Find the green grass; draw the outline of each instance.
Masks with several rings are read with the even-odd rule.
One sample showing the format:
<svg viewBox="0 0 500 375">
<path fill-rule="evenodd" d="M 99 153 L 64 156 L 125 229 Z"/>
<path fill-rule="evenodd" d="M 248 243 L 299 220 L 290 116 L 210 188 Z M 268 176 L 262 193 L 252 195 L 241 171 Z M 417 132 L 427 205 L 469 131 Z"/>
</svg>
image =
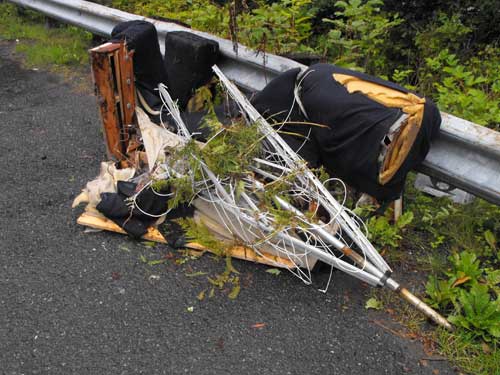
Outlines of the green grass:
<svg viewBox="0 0 500 375">
<path fill-rule="evenodd" d="M 54 28 L 49 28 L 45 25 L 45 21 L 44 17 L 31 11 L 27 11 L 21 17 L 18 13 L 16 6 L 4 2 L 0 6 L 0 16 L 3 20 L 0 24 L 0 40 L 5 40 L 16 41 L 16 52 L 22 53 L 25 57 L 25 62 L 28 67 L 69 66 L 76 66 L 88 64 L 88 54 L 87 50 L 90 46 L 92 34 L 83 30 L 70 26 L 62 26 Z"/>
<path fill-rule="evenodd" d="M 439 344 L 439 349 L 440 353 L 448 358 L 451 362 L 459 367 L 464 371 L 470 374 L 479 375 L 500 375 L 500 351 L 498 347 L 493 344 L 486 345 L 485 343 L 476 342 L 467 334 L 461 331 L 451 333 L 443 329 L 436 330 L 436 340 Z"/>
<path fill-rule="evenodd" d="M 392 319 L 406 327 L 408 338 L 416 338 L 424 344 L 436 343 L 430 347 L 435 347 L 435 353 L 444 357 L 453 365 L 461 369 L 462 373 L 466 373 L 472 375 L 500 375 L 500 351 L 497 344 L 493 343 L 485 343 L 476 339 L 469 333 L 459 328 L 454 332 L 449 332 L 443 328 L 438 328 L 434 330 L 425 330 L 425 317 L 412 306 L 403 301 L 393 292 L 386 289 L 374 289 L 370 291 L 369 295 L 375 298 L 382 303 L 384 310 L 390 309 Z M 401 336 L 405 336 L 404 332 L 400 331 Z"/>
</svg>

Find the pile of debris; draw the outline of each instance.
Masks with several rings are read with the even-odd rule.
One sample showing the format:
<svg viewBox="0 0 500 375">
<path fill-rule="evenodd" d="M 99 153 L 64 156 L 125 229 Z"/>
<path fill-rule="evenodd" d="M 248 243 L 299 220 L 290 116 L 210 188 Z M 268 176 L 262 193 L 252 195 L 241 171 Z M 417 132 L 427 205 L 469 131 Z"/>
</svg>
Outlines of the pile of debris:
<svg viewBox="0 0 500 375">
<path fill-rule="evenodd" d="M 311 269 L 320 261 L 349 274 L 373 286 L 387 287 L 395 291 L 439 324 L 451 328 L 446 320 L 400 285 L 391 276 L 392 270 L 368 240 L 362 223 L 356 215 L 335 199 L 325 184 L 332 183 L 345 189 L 344 182 L 382 202 L 399 198 L 408 171 L 425 158 L 432 138 L 438 131 L 440 122 L 439 112 L 432 103 L 396 85 L 362 74 L 324 64 L 317 64 L 304 71 L 292 70 L 278 77 L 250 100 L 233 85 L 216 65 L 219 59 L 217 43 L 185 32 L 173 32 L 166 36 L 164 61 L 161 55 L 154 26 L 143 20 L 119 24 L 113 31 L 113 41 L 91 50 L 93 69 L 109 154 L 116 162 L 102 163 L 100 176 L 88 184 L 74 204 L 87 203 L 85 214 L 79 220 L 80 224 L 126 232 L 135 237 L 167 241 L 156 227 L 163 221 L 192 215 L 191 225 L 202 225 L 225 245 L 226 251 L 233 256 L 287 268 L 306 283 L 311 283 Z M 200 248 L 203 244 L 179 244 Z M 324 170 L 337 176 L 330 179 Z"/>
</svg>

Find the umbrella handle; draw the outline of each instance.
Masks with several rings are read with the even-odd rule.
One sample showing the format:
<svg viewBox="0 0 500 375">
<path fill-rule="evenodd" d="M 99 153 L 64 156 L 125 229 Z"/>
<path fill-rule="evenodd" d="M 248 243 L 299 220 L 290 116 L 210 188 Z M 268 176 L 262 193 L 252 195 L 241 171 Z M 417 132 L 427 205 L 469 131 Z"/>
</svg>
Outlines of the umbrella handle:
<svg viewBox="0 0 500 375">
<path fill-rule="evenodd" d="M 448 320 L 441 315 L 420 299 L 417 297 L 404 287 L 401 287 L 397 290 L 402 298 L 414 306 L 421 312 L 437 324 L 445 328 L 450 331 L 454 330 L 453 326 L 448 322 Z"/>
</svg>

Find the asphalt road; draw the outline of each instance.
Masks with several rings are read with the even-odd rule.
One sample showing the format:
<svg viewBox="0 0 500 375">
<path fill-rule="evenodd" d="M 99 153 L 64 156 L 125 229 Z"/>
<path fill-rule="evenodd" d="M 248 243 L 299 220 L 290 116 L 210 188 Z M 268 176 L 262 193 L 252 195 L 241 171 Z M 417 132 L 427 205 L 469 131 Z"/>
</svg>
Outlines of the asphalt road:
<svg viewBox="0 0 500 375">
<path fill-rule="evenodd" d="M 9 44 L 0 45 L 0 374 L 384 374 L 454 374 L 453 368 L 446 361 L 419 362 L 425 355 L 420 342 L 398 337 L 372 321 L 377 320 L 392 324 L 385 313 L 364 310 L 368 290 L 355 280 L 337 272 L 326 295 L 316 290 L 326 282 L 328 274 L 317 274 L 317 285 L 307 286 L 287 272 L 276 276 L 265 272 L 266 267 L 234 260 L 244 282 L 240 295 L 233 301 L 220 291 L 213 298 L 197 301 L 197 293 L 209 287 L 205 277 L 186 277 L 187 272 L 220 272 L 225 266 L 207 256 L 180 266 L 172 259 L 161 265 L 151 266 L 140 261 L 141 254 L 153 260 L 171 251 L 164 246 L 149 248 L 124 236 L 108 233 L 87 233 L 75 222 L 80 211 L 71 211 L 70 204 L 85 183 L 97 174 L 100 162 L 105 156 L 95 98 L 53 74 L 21 68 L 12 56 Z M 263 328 L 252 328 L 257 323 L 264 323 Z"/>
</svg>

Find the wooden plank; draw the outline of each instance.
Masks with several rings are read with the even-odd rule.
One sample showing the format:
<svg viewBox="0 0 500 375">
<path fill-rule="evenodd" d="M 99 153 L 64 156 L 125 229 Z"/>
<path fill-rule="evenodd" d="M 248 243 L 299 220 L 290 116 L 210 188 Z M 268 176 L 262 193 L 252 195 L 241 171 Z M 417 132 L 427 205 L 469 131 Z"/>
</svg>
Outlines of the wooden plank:
<svg viewBox="0 0 500 375">
<path fill-rule="evenodd" d="M 108 157 L 121 160 L 125 151 L 121 145 L 120 132 L 121 132 L 119 115 L 116 108 L 115 91 L 113 75 L 109 54 L 114 52 L 121 46 L 118 44 L 110 44 L 106 43 L 101 49 L 97 48 L 90 50 L 91 62 L 95 91 L 98 100 L 98 104 L 102 120 L 105 139 L 108 153 Z"/>
<path fill-rule="evenodd" d="M 281 268 L 293 269 L 297 267 L 293 262 L 288 259 L 283 258 L 273 255 L 262 252 L 263 256 L 259 255 L 253 250 L 247 247 L 241 246 L 235 246 L 231 248 L 230 247 L 229 252 L 232 257 L 253 262 Z"/>
<path fill-rule="evenodd" d="M 123 109 L 121 105 L 121 90 L 120 69 L 121 71 L 120 65 L 121 61 L 120 56 L 122 45 L 121 43 L 117 50 L 109 54 L 109 57 L 112 62 L 112 67 L 113 83 L 115 90 L 115 102 L 120 110 L 120 128 L 123 124 Z"/>
<path fill-rule="evenodd" d="M 98 46 L 91 49 L 90 50 L 91 54 L 93 52 L 103 53 L 107 52 L 111 52 L 115 51 L 117 47 L 116 47 L 118 43 L 107 42 L 103 44 Z"/>
<path fill-rule="evenodd" d="M 282 268 L 295 268 L 295 266 L 290 260 L 267 254 L 265 256 L 261 256 L 251 249 L 243 246 L 234 246 L 229 249 L 229 253 L 232 257 L 240 259 Z M 77 220 L 78 224 L 96 229 L 109 231 L 123 234 L 127 234 L 122 228 L 112 221 L 104 217 L 95 216 L 84 212 Z M 163 235 L 154 227 L 149 227 L 147 232 L 141 239 L 162 243 L 167 243 L 167 241 Z M 187 248 L 195 250 L 213 252 L 209 249 L 195 242 L 186 243 Z"/>
<path fill-rule="evenodd" d="M 124 230 L 118 225 L 108 218 L 95 216 L 88 213 L 83 213 L 77 220 L 78 224 L 96 229 L 104 230 L 118 233 L 122 234 L 126 234 L 126 231 Z M 162 243 L 167 243 L 166 239 L 163 236 L 157 229 L 153 227 L 149 227 L 147 233 L 141 239 Z"/>
<path fill-rule="evenodd" d="M 120 105 L 122 106 L 123 116 L 122 118 L 125 132 L 128 134 L 128 126 L 135 123 L 134 122 L 136 101 L 135 103 L 135 86 L 133 70 L 133 57 L 134 51 L 128 51 L 126 44 L 122 43 L 119 55 L 119 59 L 120 73 L 119 77 L 120 81 L 120 94 L 121 100 Z"/>
</svg>

